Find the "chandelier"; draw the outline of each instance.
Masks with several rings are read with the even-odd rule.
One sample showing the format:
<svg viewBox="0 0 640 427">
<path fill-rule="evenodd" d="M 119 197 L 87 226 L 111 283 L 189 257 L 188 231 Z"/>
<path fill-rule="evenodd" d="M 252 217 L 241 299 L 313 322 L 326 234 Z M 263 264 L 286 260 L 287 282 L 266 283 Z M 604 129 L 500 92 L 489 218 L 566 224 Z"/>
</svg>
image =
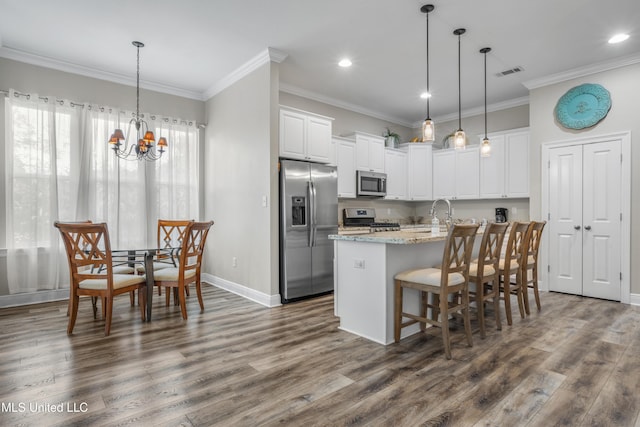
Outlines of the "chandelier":
<svg viewBox="0 0 640 427">
<path fill-rule="evenodd" d="M 117 157 L 128 160 L 139 160 L 154 161 L 159 159 L 165 151 L 168 144 L 165 137 L 160 137 L 157 143 L 157 148 L 154 144 L 156 143 L 154 133 L 148 127 L 147 123 L 140 116 L 139 110 L 140 94 L 140 60 L 139 49 L 145 45 L 138 41 L 131 42 L 137 49 L 136 111 L 135 117 L 130 120 L 126 139 L 122 129 L 115 129 L 108 142 L 113 150 Z M 136 132 L 136 143 L 130 143 L 132 132 L 132 126 L 135 126 Z M 124 144 L 120 141 L 124 140 Z"/>
</svg>

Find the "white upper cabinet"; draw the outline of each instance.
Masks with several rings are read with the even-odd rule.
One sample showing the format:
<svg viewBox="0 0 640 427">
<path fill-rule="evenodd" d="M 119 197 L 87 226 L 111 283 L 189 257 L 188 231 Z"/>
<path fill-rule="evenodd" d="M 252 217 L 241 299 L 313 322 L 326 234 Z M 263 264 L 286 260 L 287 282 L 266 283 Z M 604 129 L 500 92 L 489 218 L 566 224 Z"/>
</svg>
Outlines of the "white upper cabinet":
<svg viewBox="0 0 640 427">
<path fill-rule="evenodd" d="M 321 116 L 288 107 L 281 107 L 280 112 L 279 143 L 280 157 L 324 163 L 331 163 L 331 150 L 332 118 Z"/>
<path fill-rule="evenodd" d="M 385 199 L 394 200 L 407 200 L 407 151 L 401 150 L 386 148 L 384 151 L 384 156 L 385 172 L 387 175 L 387 191 Z"/>
<path fill-rule="evenodd" d="M 336 149 L 336 160 L 338 179 L 338 198 L 356 198 L 356 146 L 355 142 L 335 137 L 332 139 Z"/>
<path fill-rule="evenodd" d="M 432 184 L 432 145 L 427 143 L 411 143 L 407 144 L 402 144 L 401 148 L 407 150 L 407 200 L 416 201 L 433 199 Z"/>
<path fill-rule="evenodd" d="M 357 170 L 363 170 L 383 173 L 385 169 L 384 162 L 384 138 L 377 136 L 359 132 L 352 134 L 355 138 L 356 148 L 356 166 Z"/>
<path fill-rule="evenodd" d="M 490 199 L 497 198 L 524 198 L 529 197 L 529 133 L 527 129 L 522 129 L 498 133 L 488 135 L 491 143 L 491 153 L 489 157 L 480 157 L 480 198 Z"/>
<path fill-rule="evenodd" d="M 478 181 L 479 171 L 479 145 L 469 146 L 464 150 L 457 150 L 451 149 L 434 151 L 433 156 L 433 198 L 464 199 L 477 199 L 479 196 L 479 185 Z"/>
</svg>

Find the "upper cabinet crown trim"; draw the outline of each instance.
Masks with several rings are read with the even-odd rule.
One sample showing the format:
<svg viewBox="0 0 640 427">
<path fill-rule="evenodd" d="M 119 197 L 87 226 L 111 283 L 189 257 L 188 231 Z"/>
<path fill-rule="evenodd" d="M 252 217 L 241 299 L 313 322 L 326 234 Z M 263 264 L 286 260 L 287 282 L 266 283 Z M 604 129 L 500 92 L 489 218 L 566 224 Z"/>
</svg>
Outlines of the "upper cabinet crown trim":
<svg viewBox="0 0 640 427">
<path fill-rule="evenodd" d="M 333 117 L 330 117 L 311 112 L 288 106 L 284 105 L 279 105 L 280 109 L 283 110 L 291 111 L 296 112 L 307 115 L 308 116 L 312 116 L 332 121 L 335 120 Z"/>
</svg>

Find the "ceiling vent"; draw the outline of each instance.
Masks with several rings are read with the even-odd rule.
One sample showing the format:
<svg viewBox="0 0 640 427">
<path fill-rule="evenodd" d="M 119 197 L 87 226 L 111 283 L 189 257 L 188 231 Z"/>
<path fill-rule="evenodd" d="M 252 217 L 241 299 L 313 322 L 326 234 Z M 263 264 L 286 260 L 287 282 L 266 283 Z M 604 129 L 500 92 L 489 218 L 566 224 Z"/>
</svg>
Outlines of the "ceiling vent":
<svg viewBox="0 0 640 427">
<path fill-rule="evenodd" d="M 518 66 L 513 68 L 502 71 L 498 73 L 497 74 L 498 77 L 500 77 L 509 75 L 523 71 L 524 71 L 524 68 L 520 66 Z"/>
</svg>

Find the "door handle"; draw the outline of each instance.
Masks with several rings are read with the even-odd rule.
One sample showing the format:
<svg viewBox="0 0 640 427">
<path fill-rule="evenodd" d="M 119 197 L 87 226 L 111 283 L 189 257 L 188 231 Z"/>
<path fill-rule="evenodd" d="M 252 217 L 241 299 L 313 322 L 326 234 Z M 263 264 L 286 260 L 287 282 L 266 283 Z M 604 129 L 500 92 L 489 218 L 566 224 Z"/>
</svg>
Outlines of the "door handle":
<svg viewBox="0 0 640 427">
<path fill-rule="evenodd" d="M 581 226 L 579 225 L 575 225 L 574 228 L 576 230 L 580 230 Z"/>
<path fill-rule="evenodd" d="M 589 231 L 590 229 L 591 231 L 591 226 L 585 226 L 585 228 L 584 226 L 585 230 Z"/>
</svg>

